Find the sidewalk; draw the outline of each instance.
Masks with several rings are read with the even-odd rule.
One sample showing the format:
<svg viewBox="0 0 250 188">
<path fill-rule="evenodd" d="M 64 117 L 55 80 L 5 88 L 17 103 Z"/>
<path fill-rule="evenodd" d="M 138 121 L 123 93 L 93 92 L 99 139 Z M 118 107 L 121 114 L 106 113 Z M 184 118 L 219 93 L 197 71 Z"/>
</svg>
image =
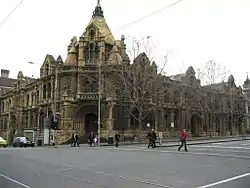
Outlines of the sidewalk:
<svg viewBox="0 0 250 188">
<path fill-rule="evenodd" d="M 207 144 L 225 142 L 229 142 L 246 140 L 250 140 L 250 134 L 249 136 L 245 136 L 244 140 L 242 136 L 219 136 L 211 138 L 210 137 L 206 137 L 192 138 L 192 137 L 187 140 L 187 145 L 192 145 Z M 180 143 L 177 138 L 167 138 L 169 139 L 164 139 L 163 138 L 162 143 L 160 146 L 157 142 L 157 147 L 175 147 L 180 145 Z M 125 142 L 121 141 L 119 145 L 121 146 L 128 145 L 143 145 L 147 144 L 147 140 L 145 140 L 140 142 L 136 141 L 130 141 Z M 70 147 L 70 145 L 56 145 L 55 147 L 63 148 L 66 147 Z M 101 143 L 100 145 L 101 147 L 108 146 L 114 146 L 106 143 Z M 88 144 L 80 144 L 80 147 L 89 147 Z M 53 146 L 46 146 L 48 147 L 52 147 L 53 149 Z"/>
</svg>

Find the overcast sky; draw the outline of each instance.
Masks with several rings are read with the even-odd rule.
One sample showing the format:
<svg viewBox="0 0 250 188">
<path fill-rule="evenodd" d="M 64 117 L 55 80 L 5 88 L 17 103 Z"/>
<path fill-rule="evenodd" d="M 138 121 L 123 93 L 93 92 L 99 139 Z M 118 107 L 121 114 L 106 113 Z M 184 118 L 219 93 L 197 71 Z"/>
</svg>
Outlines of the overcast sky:
<svg viewBox="0 0 250 188">
<path fill-rule="evenodd" d="M 249 24 L 250 14 L 250 0 L 186 0 L 176 5 L 124 29 L 120 29 L 126 25 L 152 12 L 175 2 L 175 0 L 101 0 L 101 3 L 107 23 L 117 39 L 122 35 L 140 38 L 141 37 L 151 36 L 152 42 L 157 45 L 157 53 L 153 54 L 158 58 L 158 65 L 165 55 L 169 53 L 169 62 L 167 68 L 168 74 L 176 74 L 185 71 L 191 64 L 196 69 L 202 66 L 207 61 L 211 59 L 215 60 L 221 64 L 226 66 L 235 77 L 237 84 L 242 84 L 246 77 L 246 73 L 250 70 L 250 28 Z M 0 69 L 11 69 L 11 77 L 16 77 L 19 70 L 22 70 L 26 76 L 39 75 L 39 69 L 43 62 L 46 54 L 51 54 L 55 56 L 61 55 L 65 60 L 67 47 L 73 35 L 79 37 L 84 31 L 86 26 L 90 20 L 97 0 L 24 0 L 20 7 L 10 16 L 4 24 L 0 25 Z M 0 0 L 0 21 L 21 1 L 19 0 Z M 27 63 L 30 61 L 35 62 L 34 66 Z"/>
</svg>

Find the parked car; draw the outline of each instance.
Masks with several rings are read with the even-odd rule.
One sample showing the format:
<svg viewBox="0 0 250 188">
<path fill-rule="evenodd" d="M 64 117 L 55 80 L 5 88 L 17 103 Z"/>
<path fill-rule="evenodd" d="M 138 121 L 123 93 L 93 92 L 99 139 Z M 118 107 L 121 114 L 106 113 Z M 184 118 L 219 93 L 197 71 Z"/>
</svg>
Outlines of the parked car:
<svg viewBox="0 0 250 188">
<path fill-rule="evenodd" d="M 2 147 L 6 148 L 7 146 L 7 141 L 1 137 L 0 138 L 0 147 Z"/>
<path fill-rule="evenodd" d="M 35 145 L 36 144 L 28 139 L 30 138 L 24 137 L 16 137 L 12 144 L 14 148 L 15 147 L 34 147 Z"/>
</svg>

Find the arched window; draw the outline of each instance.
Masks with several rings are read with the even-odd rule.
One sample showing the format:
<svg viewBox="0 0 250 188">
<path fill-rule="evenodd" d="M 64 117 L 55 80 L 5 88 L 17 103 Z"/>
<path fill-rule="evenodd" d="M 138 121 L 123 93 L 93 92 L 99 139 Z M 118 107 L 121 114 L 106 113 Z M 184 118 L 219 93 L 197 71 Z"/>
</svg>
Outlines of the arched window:
<svg viewBox="0 0 250 188">
<path fill-rule="evenodd" d="M 49 66 L 50 65 L 46 64 L 45 69 L 45 76 L 48 76 L 49 74 Z"/>
<path fill-rule="evenodd" d="M 46 85 L 43 85 L 43 99 L 46 99 L 46 94 L 47 90 L 46 89 Z"/>
<path fill-rule="evenodd" d="M 29 94 L 27 94 L 26 99 L 26 106 L 29 106 L 29 101 L 30 99 Z"/>
<path fill-rule="evenodd" d="M 36 97 L 36 104 L 40 103 L 39 102 L 39 90 L 37 90 L 36 95 L 35 99 Z"/>
<path fill-rule="evenodd" d="M 51 85 L 52 84 L 48 83 L 47 88 L 47 98 L 51 98 Z"/>
</svg>

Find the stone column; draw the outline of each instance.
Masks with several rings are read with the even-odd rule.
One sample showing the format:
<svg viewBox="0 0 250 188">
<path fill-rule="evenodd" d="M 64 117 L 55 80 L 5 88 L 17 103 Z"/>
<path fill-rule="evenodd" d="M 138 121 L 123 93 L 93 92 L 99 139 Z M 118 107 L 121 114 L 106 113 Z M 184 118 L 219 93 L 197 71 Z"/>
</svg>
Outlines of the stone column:
<svg viewBox="0 0 250 188">
<path fill-rule="evenodd" d="M 70 96 L 66 93 L 68 92 L 66 90 L 63 95 L 63 99 L 62 100 L 63 104 L 62 105 L 63 113 L 61 119 L 61 125 L 60 123 L 61 130 L 59 136 L 58 134 L 58 138 L 59 142 L 62 142 L 67 140 L 70 139 L 71 136 L 73 132 L 74 122 L 74 113 L 75 115 L 74 107 L 72 103 L 73 102 L 73 98 L 69 97 Z"/>
<path fill-rule="evenodd" d="M 108 106 L 107 110 L 108 108 L 108 117 L 106 119 L 106 127 L 107 131 L 112 132 L 113 128 L 113 119 L 114 121 L 113 117 L 113 113 L 114 103 L 110 102 L 109 102 Z"/>
<path fill-rule="evenodd" d="M 183 129 L 186 127 L 186 113 L 185 109 L 181 109 L 181 124 L 180 128 Z"/>
<path fill-rule="evenodd" d="M 77 76 L 76 73 L 71 73 L 71 95 L 72 97 L 76 95 L 77 89 L 77 82 L 76 84 L 77 80 Z"/>
<path fill-rule="evenodd" d="M 190 126 L 190 117 L 191 119 L 190 115 L 191 117 L 190 112 L 188 109 L 186 112 L 186 127 L 185 127 L 189 132 Z"/>
<path fill-rule="evenodd" d="M 29 109 L 28 114 L 28 123 L 27 121 L 28 125 L 28 128 L 32 127 L 31 126 L 31 111 Z"/>
<path fill-rule="evenodd" d="M 100 59 L 101 61 L 104 60 L 105 56 L 105 36 L 101 36 L 103 37 L 100 37 L 100 41 L 102 42 L 99 43 L 100 51 Z"/>
<path fill-rule="evenodd" d="M 82 35 L 79 40 L 79 45 L 78 60 L 78 65 L 80 66 L 84 66 L 85 65 L 84 58 L 84 38 Z"/>
<path fill-rule="evenodd" d="M 164 109 L 160 109 L 158 116 L 158 126 L 160 126 L 160 128 L 164 127 Z"/>
<path fill-rule="evenodd" d="M 157 132 L 158 128 L 159 118 L 159 114 L 157 110 L 154 110 L 154 128 Z"/>
<path fill-rule="evenodd" d="M 37 117 L 37 119 L 36 126 L 38 130 L 40 127 L 40 108 L 39 106 L 38 110 L 37 114 L 38 112 Z"/>
<path fill-rule="evenodd" d="M 55 78 L 53 77 L 51 81 L 51 95 L 50 93 L 51 97 L 51 100 L 54 101 L 55 99 L 55 95 L 54 97 L 55 91 Z"/>
</svg>

